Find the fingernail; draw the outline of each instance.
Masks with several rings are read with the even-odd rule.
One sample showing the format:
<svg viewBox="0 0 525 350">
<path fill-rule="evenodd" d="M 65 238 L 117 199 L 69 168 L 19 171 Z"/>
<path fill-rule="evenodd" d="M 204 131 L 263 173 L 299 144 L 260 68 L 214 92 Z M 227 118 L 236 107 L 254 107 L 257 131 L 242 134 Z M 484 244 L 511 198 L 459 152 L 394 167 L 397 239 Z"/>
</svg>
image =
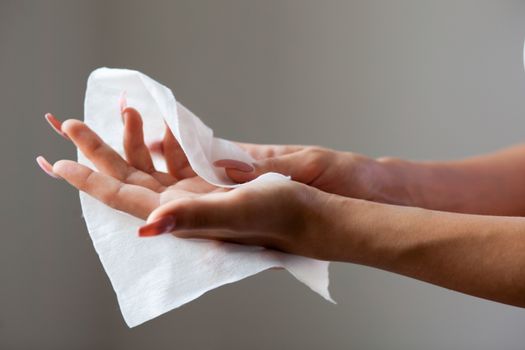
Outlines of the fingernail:
<svg viewBox="0 0 525 350">
<path fill-rule="evenodd" d="M 124 89 L 121 94 L 119 100 L 119 105 L 121 114 L 122 114 L 124 110 L 127 106 L 127 93 Z"/>
<path fill-rule="evenodd" d="M 253 166 L 241 161 L 230 159 L 222 159 L 214 162 L 213 165 L 217 167 L 221 167 L 225 168 L 234 169 L 244 172 L 250 172 L 254 171 L 254 170 Z"/>
<path fill-rule="evenodd" d="M 47 121 L 56 132 L 67 140 L 71 140 L 70 139 L 65 132 L 62 131 L 62 123 L 55 117 L 50 113 L 46 113 L 45 116 L 46 121 Z"/>
<path fill-rule="evenodd" d="M 163 233 L 167 233 L 172 231 L 175 227 L 175 217 L 170 215 L 170 216 L 163 217 L 156 220 L 139 228 L 139 237 L 147 237 L 159 235 Z"/>
<path fill-rule="evenodd" d="M 124 112 L 127 107 L 127 93 L 124 89 L 121 94 L 119 100 L 119 106 L 121 119 L 122 123 L 125 123 L 124 114 Z"/>
<path fill-rule="evenodd" d="M 56 179 L 61 179 L 61 177 L 55 174 L 52 169 L 53 169 L 52 165 L 42 156 L 38 156 L 36 159 L 37 164 L 38 164 L 43 171 L 50 176 Z"/>
</svg>

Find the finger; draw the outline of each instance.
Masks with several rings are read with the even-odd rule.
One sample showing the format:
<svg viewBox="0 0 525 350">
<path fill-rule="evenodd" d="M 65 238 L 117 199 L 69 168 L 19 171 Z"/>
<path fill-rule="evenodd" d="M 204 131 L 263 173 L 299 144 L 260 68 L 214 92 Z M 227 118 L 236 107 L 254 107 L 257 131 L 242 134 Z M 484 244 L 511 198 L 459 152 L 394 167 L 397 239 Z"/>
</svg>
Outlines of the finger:
<svg viewBox="0 0 525 350">
<path fill-rule="evenodd" d="M 227 176 L 234 181 L 238 183 L 244 183 L 252 180 L 256 178 L 260 174 L 262 170 L 255 171 L 255 164 L 252 163 L 252 165 L 236 160 L 230 159 L 222 159 L 214 162 L 213 165 L 216 167 L 224 168 Z"/>
<path fill-rule="evenodd" d="M 327 155 L 324 151 L 311 148 L 305 148 L 299 151 L 288 153 L 283 155 L 259 160 L 253 163 L 253 171 L 246 171 L 246 169 L 233 166 L 224 166 L 227 175 L 234 181 L 238 183 L 242 183 L 250 181 L 267 172 L 276 172 L 292 178 L 292 180 L 307 184 L 312 184 L 322 173 L 326 168 L 330 161 Z"/>
<path fill-rule="evenodd" d="M 291 222 L 295 225 L 297 220 L 283 213 L 284 206 L 274 204 L 279 202 L 278 197 L 283 195 L 283 191 L 277 190 L 269 192 L 262 190 L 266 187 L 263 187 L 236 189 L 226 192 L 219 192 L 188 198 L 169 201 L 155 209 L 148 217 L 147 224 L 139 229 L 139 236 L 153 236 L 163 233 L 171 232 L 175 235 L 182 238 L 194 238 L 215 239 L 244 244 L 248 244 L 287 249 L 288 245 L 289 235 L 282 234 L 283 228 Z"/>
<path fill-rule="evenodd" d="M 144 144 L 143 123 L 140 114 L 136 109 L 129 107 L 124 107 L 122 114 L 125 123 L 124 138 L 124 150 L 128 161 L 133 167 L 151 175 L 154 178 L 161 184 L 165 186 L 170 186 L 176 182 L 176 178 L 167 173 L 156 171 L 151 155 L 150 149 Z"/>
<path fill-rule="evenodd" d="M 45 116 L 46 121 L 47 121 L 52 128 L 61 136 L 67 140 L 69 140 L 69 137 L 62 130 L 62 124 L 54 115 L 50 113 L 46 113 Z"/>
<path fill-rule="evenodd" d="M 147 220 L 148 224 L 140 231 L 149 235 L 154 235 L 169 232 L 176 227 L 179 230 L 217 230 L 221 229 L 236 230 L 243 227 L 244 221 L 240 206 L 236 202 L 229 192 L 218 192 L 198 197 L 173 200 L 155 209 L 150 215 Z M 159 226 L 158 222 L 165 223 Z M 173 227 L 168 225 L 174 222 Z"/>
<path fill-rule="evenodd" d="M 236 142 L 237 145 L 249 153 L 253 157 L 256 159 L 260 159 L 284 155 L 287 154 L 299 151 L 305 148 L 307 146 L 293 145 L 266 145 L 254 144 L 248 143 Z M 163 145 L 163 140 L 157 140 L 148 145 L 148 147 L 152 153 L 162 155 L 164 154 Z"/>
<path fill-rule="evenodd" d="M 248 143 L 242 143 L 238 142 L 237 145 L 238 145 L 249 153 L 253 158 L 257 159 L 261 159 L 280 156 L 292 153 L 297 152 L 305 148 L 305 146 L 297 145 L 264 145 Z"/>
<path fill-rule="evenodd" d="M 231 169 L 235 169 L 244 172 L 252 172 L 254 171 L 254 167 L 247 163 L 240 161 L 232 159 L 222 159 L 214 162 L 213 165 L 216 167 L 221 167 Z"/>
<path fill-rule="evenodd" d="M 69 119 L 62 124 L 62 129 L 70 137 L 73 142 L 88 159 L 92 161 L 95 166 L 101 171 L 119 179 L 125 178 L 130 170 L 130 166 L 119 154 L 108 145 L 94 132 L 85 124 L 79 120 Z"/>
<path fill-rule="evenodd" d="M 161 191 L 165 188 L 159 181 L 149 174 L 138 170 L 131 166 L 114 150 L 108 145 L 94 132 L 83 122 L 72 119 L 68 119 L 62 125 L 62 129 L 70 138 L 73 142 L 88 159 L 92 161 L 96 168 L 102 172 L 111 176 L 123 182 L 143 186 L 156 191 Z"/>
<path fill-rule="evenodd" d="M 292 153 L 278 157 L 267 158 L 253 163 L 250 172 L 247 167 L 237 165 L 236 163 L 229 160 L 221 160 L 214 163 L 215 166 L 222 167 L 225 169 L 227 176 L 237 183 L 242 183 L 250 181 L 267 172 L 276 172 L 288 176 L 292 176 L 296 180 L 302 182 L 304 175 L 297 171 L 298 167 L 297 162 L 302 160 L 296 154 L 296 153 Z"/>
<path fill-rule="evenodd" d="M 116 179 L 100 172 L 96 172 L 85 166 L 73 161 L 67 160 L 62 160 L 57 162 L 53 165 L 52 172 L 64 179 L 78 190 L 83 191 L 107 205 L 113 208 L 143 219 L 147 218 L 148 216 L 159 204 L 160 195 L 153 191 L 144 187 L 133 185 L 123 183 Z"/>
<path fill-rule="evenodd" d="M 57 179 L 61 179 L 60 176 L 59 176 L 53 172 L 53 169 L 51 164 L 42 156 L 38 156 L 36 159 L 36 161 L 40 168 L 48 175 L 53 178 Z"/>
<path fill-rule="evenodd" d="M 191 167 L 187 158 L 182 148 L 170 129 L 166 124 L 166 129 L 164 137 L 162 144 L 164 145 L 162 147 L 167 167 L 169 173 L 174 176 L 178 179 L 184 179 L 188 177 L 195 176 L 195 173 Z"/>
<path fill-rule="evenodd" d="M 150 173 L 154 172 L 155 168 L 149 151 L 144 142 L 143 127 L 142 119 L 138 111 L 131 107 L 127 107 L 121 112 L 124 119 L 124 136 L 123 141 L 126 158 L 131 165 L 136 168 L 145 172 Z"/>
<path fill-rule="evenodd" d="M 176 237 L 185 238 L 210 239 L 233 243 L 262 246 L 274 249 L 285 246 L 280 237 L 265 230 L 256 230 L 258 225 L 254 216 L 255 211 L 251 207 L 246 197 L 243 203 L 241 198 L 237 198 L 231 190 L 230 192 L 216 193 L 200 197 L 186 198 L 169 202 L 155 209 L 147 219 L 147 224 L 139 228 L 139 236 L 144 237 L 154 236 L 164 233 L 172 232 Z"/>
</svg>

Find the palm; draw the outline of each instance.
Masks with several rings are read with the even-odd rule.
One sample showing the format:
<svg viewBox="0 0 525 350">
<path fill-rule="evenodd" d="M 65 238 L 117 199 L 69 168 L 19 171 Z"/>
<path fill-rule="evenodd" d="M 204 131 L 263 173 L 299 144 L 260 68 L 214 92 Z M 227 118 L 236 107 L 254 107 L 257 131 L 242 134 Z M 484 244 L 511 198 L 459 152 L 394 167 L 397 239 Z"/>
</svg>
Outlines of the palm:
<svg viewBox="0 0 525 350">
<path fill-rule="evenodd" d="M 218 188 L 208 183 L 204 180 L 198 176 L 193 176 L 176 182 L 169 186 L 163 191 L 159 194 L 160 196 L 159 201 L 160 205 L 176 199 L 193 197 L 203 195 L 214 192 L 222 192 L 228 190 L 223 188 Z"/>
</svg>

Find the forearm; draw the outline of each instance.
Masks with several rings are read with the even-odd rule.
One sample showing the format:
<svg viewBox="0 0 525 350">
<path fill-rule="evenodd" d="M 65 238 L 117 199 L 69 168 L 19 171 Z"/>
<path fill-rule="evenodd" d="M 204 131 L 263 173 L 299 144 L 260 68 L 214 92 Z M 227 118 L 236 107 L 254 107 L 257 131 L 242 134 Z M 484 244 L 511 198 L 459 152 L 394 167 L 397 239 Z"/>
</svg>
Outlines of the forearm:
<svg viewBox="0 0 525 350">
<path fill-rule="evenodd" d="M 477 214 L 520 216 L 525 214 L 525 145 L 520 145 L 494 153 L 458 161 L 446 162 L 413 162 L 394 159 L 380 159 L 379 161 L 385 169 L 387 179 L 383 190 L 386 199 L 384 202 L 422 207 L 428 209 Z"/>
<path fill-rule="evenodd" d="M 525 307 L 525 218 L 485 216 L 440 212 L 417 208 L 388 205 L 338 197 L 339 217 L 345 218 L 338 226 L 339 236 L 335 239 L 334 258 L 340 260 L 371 266 L 411 277 L 468 294 L 509 304 Z"/>
</svg>

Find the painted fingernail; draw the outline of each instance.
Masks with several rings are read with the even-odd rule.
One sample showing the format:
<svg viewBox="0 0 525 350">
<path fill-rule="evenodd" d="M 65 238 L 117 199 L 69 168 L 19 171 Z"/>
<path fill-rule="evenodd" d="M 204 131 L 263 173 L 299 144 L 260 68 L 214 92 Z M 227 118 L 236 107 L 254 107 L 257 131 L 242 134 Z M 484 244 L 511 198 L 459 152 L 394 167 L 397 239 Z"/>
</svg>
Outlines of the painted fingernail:
<svg viewBox="0 0 525 350">
<path fill-rule="evenodd" d="M 122 123 L 125 123 L 124 114 L 125 110 L 127 107 L 127 93 L 124 89 L 121 94 L 119 100 L 119 106 L 121 119 Z"/>
<path fill-rule="evenodd" d="M 38 164 L 43 171 L 50 176 L 56 179 L 61 179 L 61 177 L 54 173 L 52 165 L 42 156 L 38 156 L 36 159 L 37 164 Z"/>
<path fill-rule="evenodd" d="M 47 121 L 56 132 L 67 140 L 70 140 L 66 133 L 62 131 L 62 124 L 55 116 L 50 113 L 46 113 L 45 116 L 46 121 Z"/>
<path fill-rule="evenodd" d="M 170 216 L 163 217 L 156 220 L 139 228 L 139 237 L 147 237 L 159 235 L 163 233 L 167 233 L 172 231 L 175 227 L 175 217 L 170 215 Z"/>
<path fill-rule="evenodd" d="M 244 172 L 250 172 L 254 171 L 254 170 L 253 166 L 241 161 L 230 159 L 222 159 L 214 162 L 213 165 L 217 167 L 221 167 L 225 168 L 234 169 Z"/>
<path fill-rule="evenodd" d="M 122 114 L 124 110 L 127 106 L 127 93 L 124 89 L 121 94 L 119 100 L 119 105 L 121 114 Z"/>
</svg>

